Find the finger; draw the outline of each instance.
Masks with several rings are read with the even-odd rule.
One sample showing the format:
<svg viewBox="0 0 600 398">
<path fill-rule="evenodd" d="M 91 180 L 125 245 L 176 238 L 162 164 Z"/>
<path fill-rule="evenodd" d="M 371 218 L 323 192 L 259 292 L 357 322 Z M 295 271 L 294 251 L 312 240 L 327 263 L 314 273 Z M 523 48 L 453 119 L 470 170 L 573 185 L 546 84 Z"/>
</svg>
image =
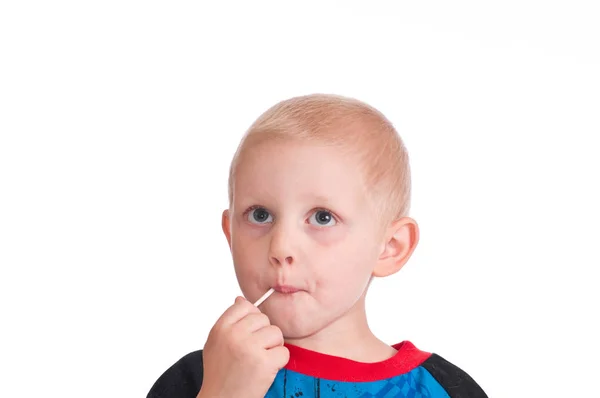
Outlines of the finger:
<svg viewBox="0 0 600 398">
<path fill-rule="evenodd" d="M 235 324 L 235 327 L 240 329 L 247 333 L 252 333 L 270 325 L 270 320 L 265 314 L 261 313 L 250 313 L 244 317 Z"/>
<path fill-rule="evenodd" d="M 281 330 L 277 326 L 271 325 L 262 328 L 253 333 L 252 340 L 259 346 L 265 349 L 268 349 L 283 345 L 284 343 L 284 339 Z"/>
<path fill-rule="evenodd" d="M 238 297 L 233 305 L 226 310 L 217 321 L 216 324 L 224 326 L 229 326 L 234 324 L 249 314 L 254 313 L 261 313 L 259 309 L 254 306 L 249 302 L 243 298 Z"/>
<path fill-rule="evenodd" d="M 289 361 L 290 355 L 288 348 L 282 345 L 272 348 L 268 349 L 268 353 L 272 358 L 277 367 L 280 369 L 286 366 Z"/>
</svg>

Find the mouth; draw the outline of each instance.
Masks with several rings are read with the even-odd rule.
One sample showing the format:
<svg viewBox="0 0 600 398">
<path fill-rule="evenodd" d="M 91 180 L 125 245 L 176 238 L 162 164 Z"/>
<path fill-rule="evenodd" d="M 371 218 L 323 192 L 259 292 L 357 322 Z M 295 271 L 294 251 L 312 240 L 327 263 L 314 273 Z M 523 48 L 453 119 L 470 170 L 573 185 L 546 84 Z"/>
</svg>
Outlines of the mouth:
<svg viewBox="0 0 600 398">
<path fill-rule="evenodd" d="M 302 289 L 293 286 L 287 285 L 277 285 L 272 288 L 277 292 L 283 294 L 291 294 L 296 293 L 302 291 Z"/>
</svg>

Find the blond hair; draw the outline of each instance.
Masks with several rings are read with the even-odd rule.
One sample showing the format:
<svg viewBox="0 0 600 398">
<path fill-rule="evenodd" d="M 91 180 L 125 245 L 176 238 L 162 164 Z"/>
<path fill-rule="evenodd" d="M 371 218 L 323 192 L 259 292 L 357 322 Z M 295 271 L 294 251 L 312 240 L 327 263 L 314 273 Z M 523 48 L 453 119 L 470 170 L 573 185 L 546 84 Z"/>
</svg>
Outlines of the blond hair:
<svg viewBox="0 0 600 398">
<path fill-rule="evenodd" d="M 390 121 L 380 112 L 371 106 L 356 99 L 334 95 L 314 94 L 288 99 L 278 103 L 262 114 L 250 127 L 242 139 L 232 160 L 229 175 L 229 203 L 233 202 L 235 173 L 244 151 L 267 140 L 296 140 L 340 147 L 356 155 L 364 171 L 363 176 L 365 185 L 376 201 L 376 208 L 380 215 L 387 222 L 407 215 L 410 205 L 411 183 L 408 155 L 402 140 Z"/>
</svg>

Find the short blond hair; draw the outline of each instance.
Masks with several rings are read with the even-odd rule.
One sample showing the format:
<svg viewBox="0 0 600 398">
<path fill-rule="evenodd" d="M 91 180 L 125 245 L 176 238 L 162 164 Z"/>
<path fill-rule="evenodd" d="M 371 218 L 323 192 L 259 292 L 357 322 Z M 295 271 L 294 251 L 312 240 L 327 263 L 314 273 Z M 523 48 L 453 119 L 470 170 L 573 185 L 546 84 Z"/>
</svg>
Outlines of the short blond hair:
<svg viewBox="0 0 600 398">
<path fill-rule="evenodd" d="M 263 113 L 250 127 L 243 137 L 232 160 L 229 173 L 229 201 L 231 206 L 234 194 L 235 173 L 243 153 L 249 148 L 268 140 L 296 140 L 340 147 L 356 155 L 364 171 L 363 176 L 365 185 L 376 201 L 377 210 L 385 221 L 389 222 L 407 215 L 410 207 L 411 183 L 408 154 L 402 140 L 393 125 L 383 114 L 373 107 L 356 99 L 336 95 L 320 94 L 313 94 L 288 99 L 278 103 Z"/>
</svg>

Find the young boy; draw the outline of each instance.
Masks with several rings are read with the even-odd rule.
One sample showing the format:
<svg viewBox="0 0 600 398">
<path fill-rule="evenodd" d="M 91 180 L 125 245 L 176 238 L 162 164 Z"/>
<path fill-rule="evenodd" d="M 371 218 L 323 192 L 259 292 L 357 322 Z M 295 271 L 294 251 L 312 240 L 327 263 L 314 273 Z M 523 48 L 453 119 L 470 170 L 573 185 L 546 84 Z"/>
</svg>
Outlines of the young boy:
<svg viewBox="0 0 600 398">
<path fill-rule="evenodd" d="M 250 128 L 242 140 L 232 161 L 229 180 L 229 208 L 222 215 L 222 227 L 231 250 L 236 274 L 244 298 L 238 297 L 213 326 L 203 350 L 190 353 L 178 361 L 158 379 L 148 394 L 148 398 L 279 397 L 283 398 L 338 397 L 487 397 L 482 389 L 463 371 L 437 355 L 421 351 L 408 341 L 391 346 L 378 339 L 368 327 L 365 309 L 365 298 L 371 278 L 388 276 L 399 271 L 413 253 L 419 238 L 418 225 L 407 215 L 410 202 L 410 177 L 408 156 L 401 140 L 391 123 L 377 110 L 357 100 L 331 95 L 309 95 L 283 101 L 265 112 Z M 274 293 L 256 307 L 253 303 L 273 288 Z"/>
</svg>

